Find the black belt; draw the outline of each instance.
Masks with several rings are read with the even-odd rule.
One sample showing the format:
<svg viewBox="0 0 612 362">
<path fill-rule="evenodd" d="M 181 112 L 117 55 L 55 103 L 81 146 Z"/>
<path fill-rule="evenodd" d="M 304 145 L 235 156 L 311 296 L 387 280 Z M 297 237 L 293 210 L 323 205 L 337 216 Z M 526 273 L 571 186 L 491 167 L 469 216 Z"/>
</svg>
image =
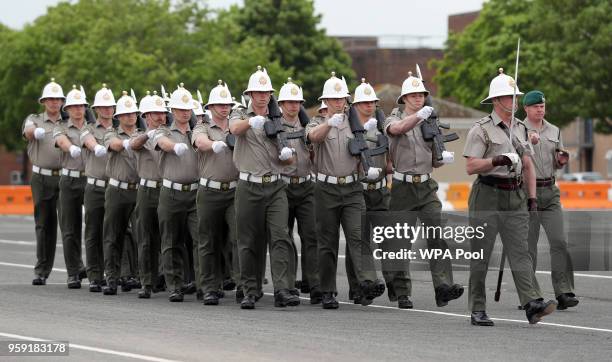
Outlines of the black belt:
<svg viewBox="0 0 612 362">
<path fill-rule="evenodd" d="M 504 178 L 492 176 L 478 176 L 478 180 L 483 184 L 503 190 L 516 190 L 522 187 L 522 180 L 519 178 Z"/>
<path fill-rule="evenodd" d="M 551 186 L 555 184 L 555 179 L 554 177 L 552 178 L 540 179 L 536 179 L 536 186 L 539 187 L 547 187 Z"/>
</svg>

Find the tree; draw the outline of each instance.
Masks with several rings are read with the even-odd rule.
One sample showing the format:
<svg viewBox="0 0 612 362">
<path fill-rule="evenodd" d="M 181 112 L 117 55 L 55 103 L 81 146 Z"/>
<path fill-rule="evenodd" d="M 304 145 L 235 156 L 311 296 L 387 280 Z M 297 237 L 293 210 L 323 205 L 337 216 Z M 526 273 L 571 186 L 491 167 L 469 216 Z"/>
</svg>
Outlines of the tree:
<svg viewBox="0 0 612 362">
<path fill-rule="evenodd" d="M 307 104 L 312 105 L 316 103 L 316 99 L 320 96 L 324 82 L 330 77 L 330 71 L 335 71 L 339 76 L 343 75 L 355 85 L 355 76 L 352 69 L 350 56 L 343 49 L 338 40 L 327 36 L 324 29 L 318 28 L 322 17 L 314 13 L 314 5 L 312 0 L 245 0 L 243 7 L 234 6 L 228 10 L 220 13 L 219 18 L 223 20 L 229 20 L 239 26 L 237 35 L 239 39 L 253 38 L 257 44 L 264 44 L 272 59 L 277 59 L 282 67 L 288 70 L 293 79 L 302 86 Z"/>
<path fill-rule="evenodd" d="M 521 36 L 521 48 L 518 83 L 521 90 L 541 89 L 547 96 L 547 118 L 559 126 L 571 121 L 576 117 L 599 119 L 599 131 L 610 132 L 612 128 L 608 117 L 612 116 L 612 104 L 609 100 L 612 96 L 612 69 L 609 64 L 609 56 L 612 52 L 612 2 L 597 0 L 561 0 L 552 2 L 543 0 L 524 1 L 516 0 L 492 0 L 485 3 L 479 17 L 460 34 L 451 34 L 447 42 L 444 59 L 433 63 L 439 69 L 435 78 L 441 97 L 451 97 L 468 106 L 485 109 L 478 103 L 487 96 L 489 82 L 496 74 L 497 67 L 504 67 L 507 74 L 514 75 L 514 62 L 517 38 Z"/>
<path fill-rule="evenodd" d="M 159 89 L 159 84 L 165 84 L 169 92 L 181 81 L 189 90 L 201 89 L 204 95 L 217 84 L 216 79 L 225 77 L 234 93 L 239 95 L 257 64 L 266 65 L 277 82 L 289 75 L 262 45 L 250 39 L 234 41 L 216 27 L 220 23 L 212 18 L 213 12 L 201 1 L 184 0 L 173 6 L 171 0 L 82 0 L 76 3 L 60 3 L 20 31 L 12 31 L 0 26 L 0 142 L 10 149 L 22 148 L 23 142 L 19 136 L 22 120 L 30 113 L 38 112 L 41 108 L 36 103 L 43 86 L 54 76 L 67 93 L 73 84 L 85 86 L 90 103 L 102 83 L 107 83 L 118 98 L 121 90 L 135 89 L 138 97 L 143 97 L 145 90 Z"/>
</svg>

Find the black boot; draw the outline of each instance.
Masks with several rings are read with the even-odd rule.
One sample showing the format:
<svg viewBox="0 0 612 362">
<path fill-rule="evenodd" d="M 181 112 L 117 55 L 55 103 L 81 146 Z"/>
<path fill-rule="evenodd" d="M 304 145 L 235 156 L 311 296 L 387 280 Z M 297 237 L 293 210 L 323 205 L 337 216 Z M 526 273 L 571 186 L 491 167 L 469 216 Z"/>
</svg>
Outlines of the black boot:
<svg viewBox="0 0 612 362">
<path fill-rule="evenodd" d="M 338 309 L 339 305 L 334 295 L 334 293 L 323 293 L 322 300 L 322 305 L 323 309 Z"/>
<path fill-rule="evenodd" d="M 292 293 L 287 289 L 282 289 L 274 293 L 275 307 L 298 306 L 300 302 L 299 296 L 297 296 Z"/>
<path fill-rule="evenodd" d="M 169 297 L 169 301 L 172 302 L 183 302 L 184 298 L 184 296 L 180 289 L 175 289 L 174 291 L 170 293 Z"/>
<path fill-rule="evenodd" d="M 152 290 L 152 286 L 148 285 L 146 285 L 143 289 L 138 292 L 138 298 L 141 299 L 149 299 L 151 298 Z"/>
<path fill-rule="evenodd" d="M 483 326 L 494 326 L 494 322 L 489 318 L 485 311 L 475 311 L 471 313 L 471 323 L 472 325 Z"/>
<path fill-rule="evenodd" d="M 255 309 L 255 307 L 256 299 L 254 295 L 246 295 L 242 300 L 240 303 L 240 308 L 243 309 Z"/>
<path fill-rule="evenodd" d="M 310 291 L 310 304 L 318 304 L 322 302 L 323 293 L 317 288 L 312 288 Z"/>
<path fill-rule="evenodd" d="M 46 285 L 46 279 L 44 276 L 40 275 L 36 275 L 34 279 L 32 281 L 32 285 L 38 286 L 42 285 Z"/>
<path fill-rule="evenodd" d="M 560 310 L 564 310 L 568 308 L 569 307 L 574 307 L 578 305 L 579 301 L 575 296 L 575 294 L 571 293 L 564 293 L 562 294 L 561 294 L 556 298 L 558 302 L 557 309 Z"/>
<path fill-rule="evenodd" d="M 203 295 L 203 304 L 206 305 L 218 305 L 219 303 L 219 298 L 216 292 L 208 292 Z"/>
<path fill-rule="evenodd" d="M 533 300 L 523 306 L 528 320 L 530 324 L 535 324 L 539 322 L 543 317 L 553 312 L 557 307 L 557 303 L 552 300 L 545 302 L 541 299 Z"/>
<path fill-rule="evenodd" d="M 106 295 L 116 295 L 117 293 L 117 284 L 115 280 L 108 280 L 107 283 L 107 285 L 103 287 L 103 294 Z"/>
<path fill-rule="evenodd" d="M 67 285 L 69 289 L 80 289 L 81 287 L 81 282 L 79 278 L 78 280 L 78 275 L 71 275 L 73 276 L 69 276 L 67 280 Z"/>
<path fill-rule="evenodd" d="M 385 290 L 385 283 L 381 280 L 374 281 L 370 281 L 362 282 L 361 286 L 363 297 L 361 301 L 361 306 L 366 306 L 372 303 L 374 298 L 381 296 Z"/>
<path fill-rule="evenodd" d="M 398 304 L 398 308 L 401 309 L 411 309 L 413 308 L 413 304 L 412 302 L 407 295 L 402 295 L 398 297 L 397 296 Z"/>
<path fill-rule="evenodd" d="M 102 288 L 99 281 L 93 280 L 95 281 L 91 281 L 89 285 L 89 291 L 92 292 L 101 292 L 102 290 Z"/>
</svg>

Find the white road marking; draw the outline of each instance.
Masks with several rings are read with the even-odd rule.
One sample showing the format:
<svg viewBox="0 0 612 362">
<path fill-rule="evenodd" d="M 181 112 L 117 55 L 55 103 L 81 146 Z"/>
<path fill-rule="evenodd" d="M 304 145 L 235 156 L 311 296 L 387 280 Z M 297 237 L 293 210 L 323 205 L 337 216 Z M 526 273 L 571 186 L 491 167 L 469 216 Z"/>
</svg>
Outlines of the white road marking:
<svg viewBox="0 0 612 362">
<path fill-rule="evenodd" d="M 1 239 L 0 240 L 0 244 L 19 245 L 36 246 L 36 242 L 34 241 L 13 240 Z M 57 241 L 56 248 L 63 248 L 62 240 L 61 239 Z"/>
<path fill-rule="evenodd" d="M 147 361 L 162 362 L 175 362 L 172 360 L 156 357 L 127 352 L 119 351 L 108 349 L 88 346 L 79 344 L 69 343 L 69 348 L 73 349 L 82 350 L 106 354 L 114 355 L 129 358 Z M 38 338 L 14 334 L 0 332 L 1 337 L 16 339 L 20 340 L 31 341 L 48 342 L 52 340 Z"/>
<path fill-rule="evenodd" d="M 0 262 L 0 265 L 3 266 L 17 267 L 24 268 L 33 269 L 34 267 L 35 266 L 23 264 L 10 263 L 4 262 Z M 67 272 L 67 270 L 66 269 L 58 268 L 52 268 L 52 271 L 63 272 Z"/>
</svg>

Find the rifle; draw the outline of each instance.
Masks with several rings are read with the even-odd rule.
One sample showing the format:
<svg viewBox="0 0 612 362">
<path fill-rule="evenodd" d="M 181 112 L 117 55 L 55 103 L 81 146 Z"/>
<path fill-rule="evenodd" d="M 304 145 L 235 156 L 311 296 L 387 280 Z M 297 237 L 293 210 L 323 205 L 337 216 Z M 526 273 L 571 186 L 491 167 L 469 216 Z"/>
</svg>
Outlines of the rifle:
<svg viewBox="0 0 612 362">
<path fill-rule="evenodd" d="M 354 138 L 350 140 L 348 145 L 350 154 L 354 156 L 360 156 L 361 161 L 364 172 L 367 176 L 368 171 L 371 166 L 373 156 L 381 155 L 388 151 L 388 138 L 383 134 L 379 134 L 377 138 L 377 146 L 373 148 L 369 148 L 365 138 L 366 131 L 361 123 L 357 110 L 354 106 L 350 106 L 348 117 L 350 127 L 353 134 Z"/>
<path fill-rule="evenodd" d="M 86 123 L 91 124 L 95 123 L 96 121 L 96 117 L 93 112 L 89 105 L 86 105 L 85 108 L 85 115 Z M 82 85 L 81 84 L 80 89 L 81 93 L 83 94 L 83 98 L 86 99 L 86 94 L 84 89 Z"/>
<path fill-rule="evenodd" d="M 142 130 L 146 130 L 147 128 L 145 120 L 142 117 L 140 113 L 137 113 L 137 128 L 141 129 Z M 136 105 L 138 105 L 138 101 L 135 94 L 134 90 L 131 87 L 131 96 L 134 100 Z"/>
<path fill-rule="evenodd" d="M 272 95 L 268 104 L 268 115 L 270 120 L 264 123 L 264 131 L 269 138 L 277 139 L 282 148 L 289 147 L 288 139 L 302 139 L 305 143 L 306 139 L 304 129 L 293 132 L 286 132 L 283 130 L 282 119 L 282 114 L 274 95 Z"/>
<path fill-rule="evenodd" d="M 443 159 L 443 152 L 447 150 L 444 145 L 445 142 L 450 142 L 459 139 L 459 136 L 455 133 L 443 134 L 440 128 L 446 129 L 450 129 L 450 125 L 440 122 L 437 113 L 433 110 L 429 118 L 421 123 L 421 132 L 424 140 L 433 142 L 437 160 L 440 161 Z M 433 106 L 432 98 L 429 94 L 425 101 L 425 106 Z M 424 83 L 418 63 L 416 66 L 417 74 L 422 83 L 423 81 Z"/>
</svg>

